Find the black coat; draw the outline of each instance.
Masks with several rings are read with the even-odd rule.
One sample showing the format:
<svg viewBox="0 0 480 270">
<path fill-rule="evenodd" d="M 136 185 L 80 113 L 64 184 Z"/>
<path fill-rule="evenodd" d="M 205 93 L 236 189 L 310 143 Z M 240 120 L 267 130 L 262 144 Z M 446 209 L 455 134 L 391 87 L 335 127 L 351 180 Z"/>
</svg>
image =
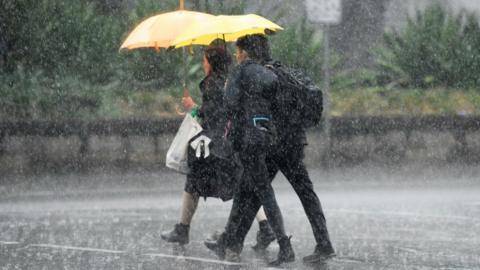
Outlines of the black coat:
<svg viewBox="0 0 480 270">
<path fill-rule="evenodd" d="M 213 73 L 203 79 L 199 86 L 202 96 L 202 104 L 199 110 L 199 116 L 202 127 L 204 129 L 203 134 L 212 139 L 210 147 L 212 154 L 224 158 L 229 158 L 232 153 L 230 148 L 225 145 L 224 136 L 227 123 L 227 119 L 224 101 L 224 93 L 226 77 L 226 74 Z"/>
<path fill-rule="evenodd" d="M 199 116 L 202 122 L 202 128 L 207 131 L 215 133 L 223 133 L 226 122 L 226 116 L 223 102 L 224 90 L 226 78 L 226 74 L 212 73 L 214 74 L 209 75 L 202 80 L 199 85 L 200 90 L 202 94 L 202 104 L 199 110 Z"/>
<path fill-rule="evenodd" d="M 236 150 L 242 151 L 250 147 L 266 147 L 272 143 L 275 137 L 275 133 L 272 121 L 272 101 L 275 95 L 278 82 L 277 76 L 270 70 L 252 60 L 246 60 L 235 68 L 230 75 L 227 81 L 225 89 L 225 97 L 224 101 L 226 113 L 228 117 L 232 122 L 233 129 L 231 136 Z"/>
<path fill-rule="evenodd" d="M 211 153 L 207 158 L 197 158 L 194 151 L 190 146 L 188 149 L 188 163 L 190 171 L 187 175 L 187 179 L 184 191 L 204 197 L 216 197 L 224 200 L 228 200 L 232 198 L 235 184 L 237 180 L 241 175 L 242 168 L 233 154 L 233 149 L 223 137 L 227 119 L 223 100 L 226 75 L 214 73 L 203 79 L 199 86 L 202 94 L 202 104 L 199 110 L 199 116 L 203 131 L 197 136 L 205 135 L 212 140 L 209 146 Z M 196 139 L 196 135 L 192 140 Z"/>
</svg>

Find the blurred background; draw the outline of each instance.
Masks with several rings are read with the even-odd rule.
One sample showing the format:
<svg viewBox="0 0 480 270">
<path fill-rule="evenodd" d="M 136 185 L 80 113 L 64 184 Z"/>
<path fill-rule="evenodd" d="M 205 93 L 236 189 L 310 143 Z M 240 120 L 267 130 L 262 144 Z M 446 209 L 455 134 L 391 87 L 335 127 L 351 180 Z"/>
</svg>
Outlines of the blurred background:
<svg viewBox="0 0 480 270">
<path fill-rule="evenodd" d="M 183 93 L 182 79 L 187 76 L 187 87 L 196 100 L 200 100 L 198 84 L 202 78 L 200 46 L 187 49 L 186 71 L 181 50 L 155 52 L 150 49 L 119 51 L 119 46 L 133 27 L 148 16 L 178 9 L 178 0 L 90 0 L 84 1 L 62 0 L 0 0 L 0 170 L 4 175 L 103 169 L 163 168 L 164 156 L 179 122 L 175 109 Z M 332 127 L 328 141 L 320 129 L 310 131 L 307 161 L 310 166 L 349 166 L 370 162 L 386 164 L 421 161 L 438 164 L 457 162 L 477 163 L 480 155 L 478 135 L 480 102 L 480 44 L 479 5 L 476 1 L 430 0 L 368 0 L 362 1 L 342 0 L 340 21 L 329 27 L 330 59 L 328 65 L 331 75 L 329 115 Z M 324 76 L 324 26 L 309 20 L 308 7 L 304 1 L 248 1 L 186 0 L 186 9 L 222 14 L 257 13 L 281 24 L 285 30 L 270 37 L 274 58 L 308 73 L 322 87 Z"/>
</svg>

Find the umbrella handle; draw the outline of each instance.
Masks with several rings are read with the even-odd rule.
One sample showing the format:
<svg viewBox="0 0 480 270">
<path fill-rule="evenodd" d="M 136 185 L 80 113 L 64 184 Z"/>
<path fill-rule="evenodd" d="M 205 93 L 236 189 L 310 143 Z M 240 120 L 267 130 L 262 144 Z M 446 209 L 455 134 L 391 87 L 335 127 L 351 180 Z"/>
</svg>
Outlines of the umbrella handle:
<svg viewBox="0 0 480 270">
<path fill-rule="evenodd" d="M 180 107 L 177 103 L 177 105 L 175 105 L 175 110 L 177 114 L 177 115 L 184 116 L 186 115 L 186 112 L 185 111 L 181 111 Z"/>
</svg>

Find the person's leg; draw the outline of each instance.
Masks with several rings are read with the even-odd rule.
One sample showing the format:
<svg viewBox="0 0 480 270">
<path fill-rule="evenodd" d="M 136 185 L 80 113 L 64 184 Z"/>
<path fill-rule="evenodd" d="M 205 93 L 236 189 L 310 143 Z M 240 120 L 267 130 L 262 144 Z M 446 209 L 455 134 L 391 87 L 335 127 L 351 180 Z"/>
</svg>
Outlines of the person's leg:
<svg viewBox="0 0 480 270">
<path fill-rule="evenodd" d="M 219 235 L 218 239 L 214 241 L 205 240 L 205 245 L 210 249 L 216 252 L 216 253 L 219 258 L 234 261 L 239 260 L 241 252 L 243 248 L 243 238 L 240 240 L 238 236 L 238 232 L 248 232 L 252 222 L 254 219 L 256 210 L 260 205 L 258 199 L 249 189 L 240 188 L 238 192 L 235 193 L 229 217 L 223 233 Z M 244 220 L 244 215 L 251 216 L 250 222 L 248 225 Z M 235 254 L 235 256 L 226 256 L 227 248 L 230 254 Z"/>
<path fill-rule="evenodd" d="M 276 200 L 274 191 L 272 187 L 265 161 L 266 156 L 265 153 L 258 152 L 253 155 L 248 155 L 244 157 L 243 163 L 246 171 L 250 172 L 250 180 L 253 185 L 254 193 L 258 198 L 264 209 L 268 220 L 274 232 L 280 248 L 277 259 L 270 264 L 278 265 L 284 262 L 288 262 L 293 261 L 295 257 L 290 241 L 289 237 L 286 236 L 284 227 L 283 218 L 280 209 Z"/>
<path fill-rule="evenodd" d="M 253 205 L 253 203 L 246 204 L 242 206 L 244 210 L 242 213 L 241 218 L 238 222 L 237 226 L 233 227 L 236 231 L 236 235 L 235 239 L 243 245 L 245 237 L 250 229 L 254 219 L 258 220 L 259 228 L 260 228 L 257 234 L 257 244 L 253 247 L 255 250 L 264 249 L 273 241 L 275 240 L 275 236 L 269 224 L 265 213 L 258 200 L 258 204 Z M 225 230 L 221 231 L 217 231 L 210 236 L 206 239 L 205 243 L 210 243 L 211 245 L 219 239 L 222 234 L 225 234 Z M 259 247 L 259 238 L 262 237 L 261 245 Z M 228 224 L 232 224 L 232 222 L 227 222 L 227 228 Z M 238 206 L 234 207 L 238 209 Z"/>
<path fill-rule="evenodd" d="M 261 251 L 267 249 L 271 242 L 275 241 L 275 235 L 268 221 L 262 205 L 258 211 L 255 217 L 258 223 L 259 230 L 257 231 L 256 238 L 256 244 L 251 247 L 256 251 Z M 243 241 L 245 237 L 247 232 L 243 233 L 239 233 L 239 238 Z M 245 217 L 246 220 L 249 217 Z"/>
<path fill-rule="evenodd" d="M 257 221 L 258 222 L 267 221 L 267 218 L 264 210 L 261 206 L 257 213 L 255 217 Z"/>
<path fill-rule="evenodd" d="M 317 244 L 313 255 L 317 253 L 335 254 L 332 246 L 327 228 L 326 221 L 321 205 L 320 201 L 314 190 L 313 184 L 310 179 L 306 168 L 303 162 L 303 147 L 295 147 L 286 152 L 284 157 L 277 162 L 281 171 L 285 176 L 292 186 L 300 200 L 310 223 Z M 307 256 L 303 259 L 312 260 Z"/>
<path fill-rule="evenodd" d="M 195 212 L 198 205 L 199 197 L 191 193 L 184 191 L 182 198 L 182 202 L 180 223 L 176 224 L 173 229 L 174 230 L 162 232 L 161 235 L 162 239 L 167 240 L 165 241 L 182 244 L 187 244 L 189 241 L 189 234 L 190 224 Z"/>
<path fill-rule="evenodd" d="M 199 197 L 193 194 L 186 192 L 184 192 L 182 196 L 182 203 L 181 216 L 180 223 L 186 225 L 190 225 L 197 208 L 199 200 Z"/>
<path fill-rule="evenodd" d="M 262 206 L 256 216 L 259 226 L 259 231 L 257 232 L 256 239 L 257 243 L 251 247 L 256 251 L 261 251 L 268 248 L 269 244 L 275 240 L 275 236 L 267 219 L 264 210 Z M 268 175 L 268 179 L 272 182 L 279 170 L 277 165 L 275 161 L 276 152 L 272 152 L 273 149 L 270 150 L 265 159 L 265 162 L 267 167 Z"/>
<path fill-rule="evenodd" d="M 277 238 L 286 237 L 283 224 L 283 219 L 275 197 L 275 194 L 268 178 L 267 168 L 265 162 L 266 153 L 259 152 L 249 153 L 251 154 L 246 153 L 241 156 L 244 167 L 244 181 L 249 184 L 260 201 L 263 207 L 268 220 Z"/>
<path fill-rule="evenodd" d="M 251 226 L 255 217 L 259 224 L 259 230 L 256 237 L 257 239 L 257 243 L 251 247 L 255 250 L 259 251 L 267 248 L 271 242 L 275 241 L 275 236 L 268 222 L 264 209 L 259 205 L 254 205 L 249 211 L 244 213 L 239 225 L 237 227 L 237 237 L 238 241 L 243 244 L 246 236 Z M 268 155 L 265 160 L 267 167 L 269 180 L 272 181 L 275 176 L 278 172 L 278 167 L 275 163 L 273 155 Z M 211 236 L 206 242 L 216 242 L 218 238 L 221 233 L 218 233 Z"/>
<path fill-rule="evenodd" d="M 225 227 L 225 243 L 224 241 L 226 247 L 232 247 L 233 245 L 240 244 L 237 237 L 237 232 L 242 224 L 243 215 L 247 213 L 251 207 L 254 200 L 257 200 L 252 195 L 250 191 L 246 190 L 241 190 L 235 194 L 234 197 L 229 217 L 227 223 Z"/>
<path fill-rule="evenodd" d="M 267 175 L 264 160 L 264 154 L 259 154 L 255 153 L 249 154 L 244 153 L 241 155 L 244 172 L 240 185 L 239 191 L 235 193 L 232 209 L 225 229 L 225 233 L 214 243 L 207 241 L 205 243 L 208 248 L 216 251 L 219 257 L 225 256 L 225 249 L 235 249 L 239 250 L 239 246 L 243 246 L 243 242 L 261 205 L 260 200 L 265 200 L 266 216 L 273 220 L 274 226 L 278 239 L 282 239 L 283 244 L 287 238 L 284 231 L 283 224 L 283 220 Z"/>
<path fill-rule="evenodd" d="M 243 171 L 242 182 L 240 190 L 243 190 L 249 192 L 248 197 L 250 198 L 249 201 L 240 208 L 242 211 L 242 215 L 238 215 L 239 219 L 235 221 L 235 226 L 230 227 L 232 231 L 230 232 L 236 234 L 236 240 L 243 245 L 245 237 L 246 237 L 254 219 L 257 218 L 257 220 L 263 224 L 266 224 L 271 232 L 270 226 L 265 222 L 267 218 L 265 213 L 257 197 L 252 197 L 254 186 L 254 180 L 252 175 L 254 172 L 254 168 L 251 167 L 250 157 L 256 157 L 256 153 L 252 153 L 248 154 L 244 153 L 239 156 L 243 167 Z M 227 222 L 227 228 L 229 224 L 234 224 L 229 218 L 229 222 Z M 232 207 L 231 215 L 234 209 L 232 205 Z M 236 195 L 240 194 L 242 192 L 237 192 Z M 246 162 L 250 162 L 247 165 Z"/>
<path fill-rule="evenodd" d="M 236 229 L 236 240 L 243 245 L 245 239 L 254 221 L 256 216 L 260 210 L 261 204 L 259 199 L 254 195 L 250 203 L 244 209 L 243 214 Z M 269 234 L 273 240 L 269 241 L 268 244 L 274 240 L 275 240 L 275 236 L 267 221 L 265 213 L 259 215 L 265 216 L 265 220 L 259 222 L 259 226 L 265 226 L 266 224 L 268 231 L 269 229 Z M 267 247 L 260 247 L 264 249 Z M 257 233 L 257 239 L 259 234 Z"/>
</svg>

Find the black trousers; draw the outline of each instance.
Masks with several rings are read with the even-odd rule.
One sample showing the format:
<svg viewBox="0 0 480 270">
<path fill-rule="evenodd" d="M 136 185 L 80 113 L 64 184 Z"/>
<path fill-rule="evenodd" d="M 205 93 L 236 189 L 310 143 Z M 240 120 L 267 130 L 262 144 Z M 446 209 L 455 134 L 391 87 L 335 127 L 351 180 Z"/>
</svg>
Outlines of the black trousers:
<svg viewBox="0 0 480 270">
<path fill-rule="evenodd" d="M 234 195 L 232 207 L 225 231 L 225 243 L 228 248 L 242 248 L 244 238 L 238 238 L 238 231 L 244 231 L 248 232 L 251 226 L 253 219 L 248 223 L 244 221 L 246 217 L 254 217 L 260 206 L 263 205 L 267 217 L 277 239 L 282 239 L 287 237 L 285 233 L 282 214 L 278 206 L 269 176 L 269 172 L 266 163 L 266 152 L 260 148 L 255 150 L 240 153 L 240 157 L 243 167 L 243 176 Z"/>
<path fill-rule="evenodd" d="M 266 158 L 266 162 L 270 181 L 272 181 L 280 170 L 292 186 L 300 200 L 310 223 L 318 248 L 328 248 L 332 246 L 326 224 L 326 220 L 322 209 L 320 201 L 314 190 L 313 184 L 310 179 L 303 161 L 304 155 L 304 145 L 292 146 L 269 153 Z M 252 204 L 248 210 L 244 211 L 245 214 L 238 228 L 236 239 L 242 244 L 251 226 L 256 214 L 260 207 L 259 204 Z M 270 218 L 267 216 L 271 225 Z"/>
</svg>

